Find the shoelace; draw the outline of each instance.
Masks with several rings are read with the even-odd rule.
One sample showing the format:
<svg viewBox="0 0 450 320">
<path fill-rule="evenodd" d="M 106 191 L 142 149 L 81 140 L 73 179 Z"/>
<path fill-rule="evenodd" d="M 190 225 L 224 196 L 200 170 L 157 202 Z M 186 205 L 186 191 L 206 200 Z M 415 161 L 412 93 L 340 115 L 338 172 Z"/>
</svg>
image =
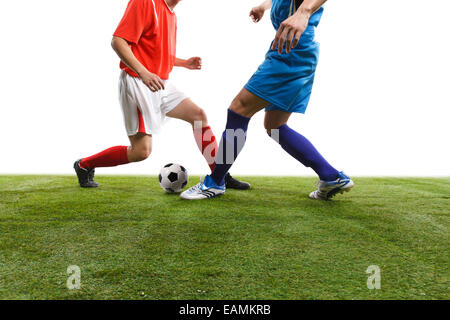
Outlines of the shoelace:
<svg viewBox="0 0 450 320">
<path fill-rule="evenodd" d="M 202 183 L 199 183 L 195 185 L 189 189 L 189 191 L 190 193 L 198 191 L 202 190 L 201 189 L 201 187 Z"/>
</svg>

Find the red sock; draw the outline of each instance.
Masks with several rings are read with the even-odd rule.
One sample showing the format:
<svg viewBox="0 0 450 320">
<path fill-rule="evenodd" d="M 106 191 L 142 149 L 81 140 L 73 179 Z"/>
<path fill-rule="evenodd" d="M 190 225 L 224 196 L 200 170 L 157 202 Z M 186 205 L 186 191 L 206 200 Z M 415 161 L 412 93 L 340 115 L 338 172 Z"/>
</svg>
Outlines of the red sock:
<svg viewBox="0 0 450 320">
<path fill-rule="evenodd" d="M 128 147 L 124 146 L 116 146 L 103 151 L 99 153 L 81 160 L 80 165 L 83 168 L 89 168 L 91 169 L 99 167 L 111 167 L 129 163 L 127 152 Z"/>
<path fill-rule="evenodd" d="M 194 128 L 194 136 L 198 145 L 199 149 L 206 160 L 212 172 L 216 164 L 214 163 L 218 147 L 216 139 L 210 127 L 210 126 L 200 128 Z"/>
</svg>

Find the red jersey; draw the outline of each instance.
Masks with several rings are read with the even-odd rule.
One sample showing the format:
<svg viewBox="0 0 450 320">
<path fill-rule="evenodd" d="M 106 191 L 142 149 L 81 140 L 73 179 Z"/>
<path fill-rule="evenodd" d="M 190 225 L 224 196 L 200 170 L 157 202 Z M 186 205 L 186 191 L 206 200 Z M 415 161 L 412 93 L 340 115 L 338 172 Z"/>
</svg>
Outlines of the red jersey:
<svg viewBox="0 0 450 320">
<path fill-rule="evenodd" d="M 131 49 L 135 56 L 143 65 L 149 71 L 157 75 L 163 80 L 167 80 L 173 68 L 176 57 L 176 46 L 177 18 L 175 14 L 168 6 L 165 0 L 130 0 L 125 13 L 121 21 L 113 35 L 124 39 L 130 44 Z M 120 68 L 132 76 L 137 77 L 139 76 L 121 61 Z"/>
</svg>

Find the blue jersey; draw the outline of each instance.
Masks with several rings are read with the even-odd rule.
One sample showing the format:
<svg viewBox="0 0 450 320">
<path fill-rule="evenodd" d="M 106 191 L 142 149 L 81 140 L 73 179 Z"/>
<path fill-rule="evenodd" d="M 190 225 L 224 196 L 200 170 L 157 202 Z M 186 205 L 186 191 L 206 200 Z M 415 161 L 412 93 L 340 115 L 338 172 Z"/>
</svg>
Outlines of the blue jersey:
<svg viewBox="0 0 450 320">
<path fill-rule="evenodd" d="M 284 53 L 279 54 L 278 49 L 274 50 L 270 48 L 266 55 L 266 59 L 261 65 L 245 86 L 246 89 L 272 104 L 265 110 L 281 110 L 287 112 L 293 112 L 304 113 L 308 105 L 313 83 L 319 55 L 319 44 L 314 41 L 315 33 L 315 27 L 319 24 L 323 11 L 322 7 L 311 16 L 307 28 L 302 35 L 298 44 L 289 54 Z M 291 0 L 272 0 L 271 20 L 275 29 L 278 30 L 282 22 L 295 13 L 301 1 Z"/>
</svg>

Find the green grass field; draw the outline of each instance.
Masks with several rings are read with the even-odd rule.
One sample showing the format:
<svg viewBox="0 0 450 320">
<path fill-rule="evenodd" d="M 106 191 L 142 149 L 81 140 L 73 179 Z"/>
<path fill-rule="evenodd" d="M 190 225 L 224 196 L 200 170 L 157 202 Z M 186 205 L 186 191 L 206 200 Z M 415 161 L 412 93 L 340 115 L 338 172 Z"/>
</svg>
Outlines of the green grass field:
<svg viewBox="0 0 450 320">
<path fill-rule="evenodd" d="M 155 177 L 97 177 L 102 187 L 95 190 L 85 190 L 78 187 L 74 177 L 60 176 L 0 176 L 0 299 L 449 299 L 449 239 L 450 179 L 368 178 L 355 178 L 356 187 L 353 191 L 327 202 L 309 200 L 307 196 L 314 186 L 314 178 L 301 178 L 248 177 L 254 188 L 250 191 L 228 191 L 224 197 L 198 202 L 188 202 L 162 192 Z M 81 290 L 68 290 L 66 286 L 68 265 L 78 265 L 81 270 Z M 378 265 L 381 270 L 381 290 L 369 290 L 366 285 L 368 265 Z M 198 177 L 191 177 L 191 185 L 198 181 Z"/>
</svg>

